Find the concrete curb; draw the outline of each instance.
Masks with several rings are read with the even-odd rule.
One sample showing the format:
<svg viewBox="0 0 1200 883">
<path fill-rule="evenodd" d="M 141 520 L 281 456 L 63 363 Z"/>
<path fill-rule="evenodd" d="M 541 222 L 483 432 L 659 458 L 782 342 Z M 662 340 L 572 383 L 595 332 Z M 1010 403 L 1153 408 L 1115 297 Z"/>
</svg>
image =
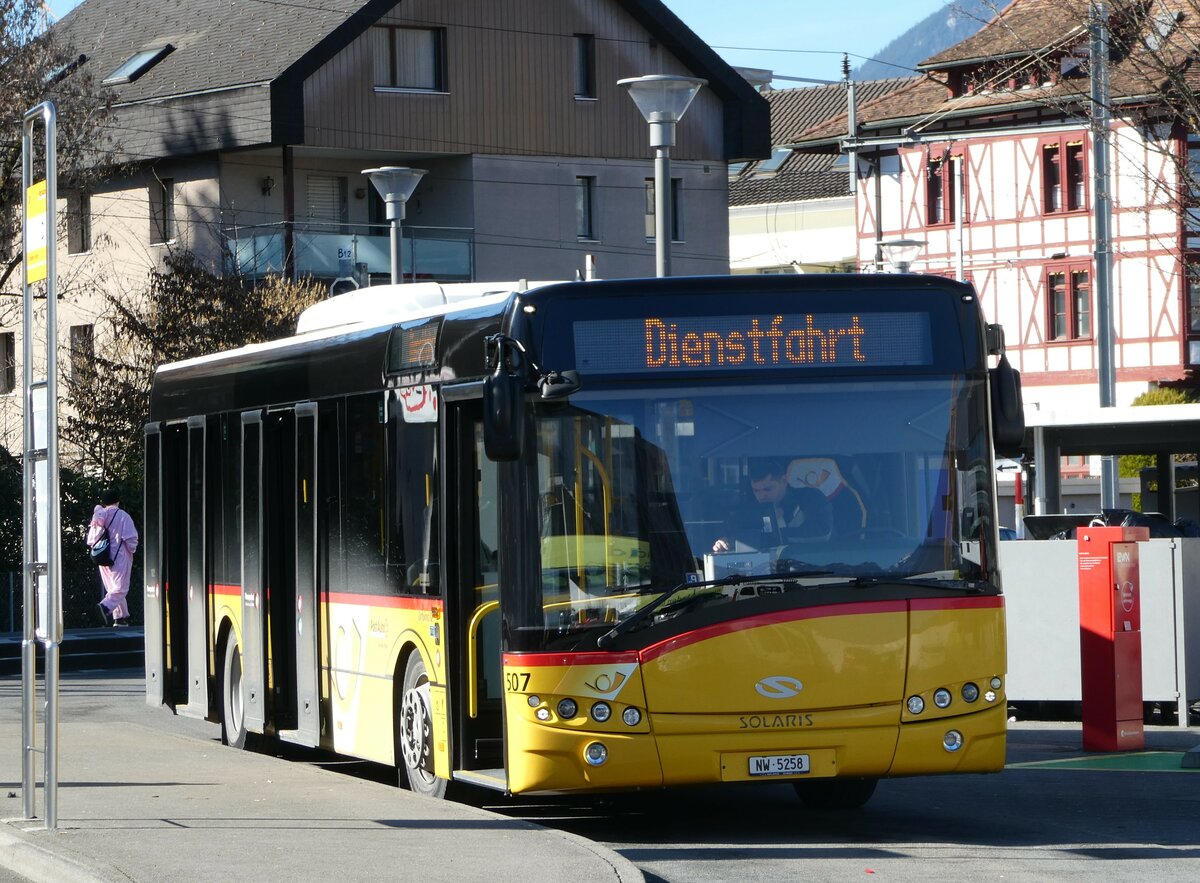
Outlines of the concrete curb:
<svg viewBox="0 0 1200 883">
<path fill-rule="evenodd" d="M 86 864 L 72 857 L 33 842 L 34 832 L 26 830 L 24 826 L 45 824 L 36 820 L 14 819 L 2 819 L 0 823 L 9 830 L 0 830 L 0 866 L 32 881 L 54 881 L 58 883 L 128 883 L 129 878 L 112 867 L 99 864 Z M 58 833 L 42 829 L 36 836 L 55 837 Z"/>
<path fill-rule="evenodd" d="M 1199 745 L 1188 750 L 1184 755 L 1181 761 L 1181 767 L 1187 769 L 1200 769 L 1200 745 Z"/>
</svg>

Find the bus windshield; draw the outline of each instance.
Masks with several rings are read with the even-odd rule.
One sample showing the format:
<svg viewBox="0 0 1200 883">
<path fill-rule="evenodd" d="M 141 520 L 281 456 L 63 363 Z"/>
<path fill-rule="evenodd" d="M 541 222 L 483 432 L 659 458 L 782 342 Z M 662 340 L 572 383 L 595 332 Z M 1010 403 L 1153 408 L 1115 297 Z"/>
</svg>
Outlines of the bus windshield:
<svg viewBox="0 0 1200 883">
<path fill-rule="evenodd" d="M 791 383 L 621 389 L 579 392 L 567 403 L 538 403 L 536 419 L 543 622 L 515 624 L 556 637 L 615 626 L 664 592 L 680 585 L 737 576 L 765 578 L 708 592 L 732 600 L 819 582 L 917 579 L 952 587 L 987 580 L 994 559 L 991 467 L 984 380 L 958 376 L 895 377 Z"/>
</svg>

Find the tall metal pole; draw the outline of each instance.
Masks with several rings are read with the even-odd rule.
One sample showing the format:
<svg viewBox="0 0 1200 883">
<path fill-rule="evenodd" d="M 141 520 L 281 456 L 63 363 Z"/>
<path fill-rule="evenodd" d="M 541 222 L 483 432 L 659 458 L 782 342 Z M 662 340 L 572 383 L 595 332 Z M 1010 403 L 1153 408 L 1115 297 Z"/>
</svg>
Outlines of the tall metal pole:
<svg viewBox="0 0 1200 883">
<path fill-rule="evenodd" d="M 1102 408 L 1114 407 L 1116 381 L 1115 368 L 1112 286 L 1112 213 L 1109 158 L 1110 118 L 1109 50 L 1107 20 L 1107 3 L 1103 0 L 1094 0 L 1092 7 L 1090 80 L 1093 147 L 1093 190 L 1095 194 L 1095 286 L 1097 306 L 1097 357 L 1099 380 L 1099 403 Z M 1106 455 L 1101 458 L 1101 509 L 1115 508 L 1119 499 L 1119 480 L 1116 456 Z"/>
<path fill-rule="evenodd" d="M 401 221 L 399 217 L 391 217 L 390 222 L 390 254 L 391 284 L 397 284 L 401 282 L 401 253 L 400 249 L 401 237 Z M 392 208 L 389 203 L 389 213 Z"/>
<path fill-rule="evenodd" d="M 22 653 L 23 685 L 23 807 L 27 819 L 35 816 L 33 761 L 36 725 L 36 639 L 45 645 L 45 690 L 44 791 L 47 829 L 57 828 L 59 681 L 60 644 L 62 640 L 60 507 L 57 402 L 56 169 L 56 111 L 54 103 L 45 102 L 25 113 L 23 129 L 23 262 L 24 266 L 23 391 L 23 490 L 25 611 Z M 34 283 L 46 280 L 45 379 L 34 380 L 33 323 Z M 44 188 L 38 194 L 33 181 L 33 128 L 39 118 L 43 123 L 46 145 Z M 33 198 L 40 203 L 34 211 Z"/>
<path fill-rule="evenodd" d="M 656 273 L 657 277 L 669 277 L 671 273 L 671 234 L 670 213 L 672 209 L 669 146 L 660 144 L 656 149 L 655 167 Z"/>
</svg>

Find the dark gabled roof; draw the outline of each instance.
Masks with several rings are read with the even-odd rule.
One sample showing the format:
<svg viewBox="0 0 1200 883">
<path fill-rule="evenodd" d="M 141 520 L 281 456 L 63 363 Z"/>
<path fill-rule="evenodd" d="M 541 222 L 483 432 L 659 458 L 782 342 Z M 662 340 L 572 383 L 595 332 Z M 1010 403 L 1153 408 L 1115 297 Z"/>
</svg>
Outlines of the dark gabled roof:
<svg viewBox="0 0 1200 883">
<path fill-rule="evenodd" d="M 394 1 L 365 3 L 361 0 L 301 0 L 297 2 L 263 2 L 248 0 L 85 0 L 53 27 L 63 38 L 88 56 L 88 67 L 98 82 L 137 50 L 170 42 L 176 50 L 136 81 L 113 87 L 121 103 L 164 98 L 266 82 L 278 77 L 346 21 L 359 25 L 358 33 L 394 5 Z"/>
<path fill-rule="evenodd" d="M 843 171 L 833 172 L 831 167 L 838 157 L 825 154 L 818 155 L 793 152 L 774 173 L 766 174 L 757 171 L 758 163 L 749 165 L 729 182 L 730 206 L 756 205 L 845 196 L 850 194 L 848 174 Z M 847 90 L 844 83 L 782 90 L 770 90 L 763 93 L 771 112 L 771 140 L 774 147 L 790 145 L 804 132 L 833 120 L 841 120 L 842 136 L 846 136 Z M 855 101 L 858 106 L 871 103 L 905 86 L 913 78 L 894 78 L 855 83 Z"/>
<path fill-rule="evenodd" d="M 300 91 L 305 80 L 402 0 L 126 0 L 85 0 L 54 26 L 67 44 L 88 55 L 88 68 L 99 82 L 137 51 L 169 43 L 175 50 L 135 81 L 113 86 L 120 104 L 155 101 L 263 84 L 271 86 L 273 140 L 296 141 L 302 125 Z M 767 105 L 751 86 L 658 0 L 612 0 L 701 78 L 723 102 L 726 156 L 748 158 L 769 154 Z"/>
</svg>

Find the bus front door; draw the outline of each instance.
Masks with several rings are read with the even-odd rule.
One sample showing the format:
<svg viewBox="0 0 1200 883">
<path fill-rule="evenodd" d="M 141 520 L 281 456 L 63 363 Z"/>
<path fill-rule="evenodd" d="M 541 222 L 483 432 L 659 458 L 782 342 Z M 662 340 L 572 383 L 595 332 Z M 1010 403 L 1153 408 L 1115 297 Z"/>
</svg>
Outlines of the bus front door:
<svg viewBox="0 0 1200 883">
<path fill-rule="evenodd" d="M 479 403 L 466 401 L 448 412 L 447 477 L 450 482 L 447 511 L 458 515 L 448 520 L 447 538 L 455 552 L 446 555 L 456 649 L 452 674 L 455 778 L 492 788 L 505 788 L 506 780 L 503 757 L 502 672 L 500 649 L 500 613 L 497 587 L 499 534 L 497 465 L 484 455 Z"/>
</svg>

